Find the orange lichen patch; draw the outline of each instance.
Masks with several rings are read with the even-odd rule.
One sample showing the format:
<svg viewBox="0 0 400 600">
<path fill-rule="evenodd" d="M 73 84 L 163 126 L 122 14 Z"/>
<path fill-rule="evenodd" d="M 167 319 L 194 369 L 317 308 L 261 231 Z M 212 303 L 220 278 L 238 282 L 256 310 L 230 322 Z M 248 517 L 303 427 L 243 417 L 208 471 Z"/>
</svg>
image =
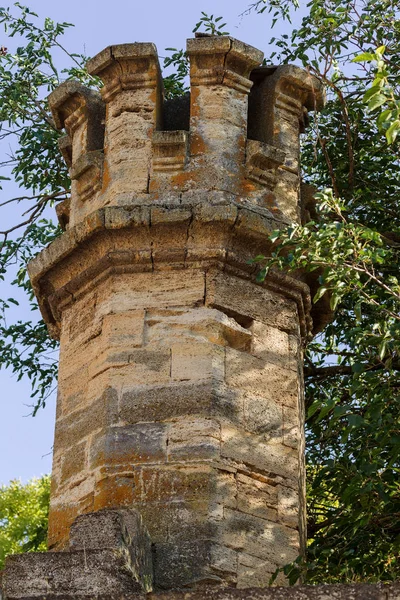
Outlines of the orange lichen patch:
<svg viewBox="0 0 400 600">
<path fill-rule="evenodd" d="M 150 178 L 149 187 L 149 191 L 152 195 L 152 198 L 155 200 L 159 198 L 162 187 L 158 178 L 153 174 L 154 175 Z"/>
<path fill-rule="evenodd" d="M 51 508 L 49 516 L 48 541 L 48 549 L 54 551 L 60 551 L 64 550 L 68 547 L 69 539 L 69 531 L 71 526 L 77 515 L 93 511 L 93 493 L 91 493 L 84 497 L 83 497 L 79 503 L 64 505 L 57 507 Z"/>
<path fill-rule="evenodd" d="M 104 162 L 103 173 L 102 192 L 106 191 L 111 182 L 111 177 L 110 177 L 108 161 L 106 159 Z"/>
<path fill-rule="evenodd" d="M 111 476 L 108 475 L 96 483 L 94 497 L 94 502 L 93 509 L 96 511 L 104 508 L 108 508 L 126 506 L 132 506 L 134 499 L 134 482 L 130 473 L 124 473 Z"/>
<path fill-rule="evenodd" d="M 190 143 L 190 154 L 194 156 L 205 154 L 206 154 L 208 149 L 207 145 L 202 137 L 198 134 L 193 133 L 191 136 Z"/>
<path fill-rule="evenodd" d="M 262 205 L 267 207 L 271 209 L 272 210 L 279 210 L 277 206 L 275 193 L 271 192 L 267 192 L 263 195 L 262 200 Z"/>
<path fill-rule="evenodd" d="M 198 501 L 204 497 L 208 498 L 210 493 L 211 481 L 213 476 L 211 470 L 206 467 L 193 468 L 189 467 L 176 467 L 168 468 L 152 467 L 148 466 L 135 470 L 134 480 L 136 489 L 142 501 L 147 502 L 190 501 Z"/>
<path fill-rule="evenodd" d="M 275 213 L 280 213 L 278 214 L 282 215 L 282 211 L 276 206 L 272 206 L 274 207 L 271 207 L 271 211 Z"/>
<path fill-rule="evenodd" d="M 260 186 L 254 183 L 248 179 L 244 177 L 240 180 L 240 183 L 238 187 L 239 189 L 239 194 L 245 196 L 254 192 L 260 189 Z"/>
<path fill-rule="evenodd" d="M 65 509 L 57 511 L 52 511 L 50 518 L 49 516 L 48 537 L 48 550 L 60 551 L 64 550 L 68 547 L 69 531 L 73 521 L 77 514 L 76 509 Z"/>
<path fill-rule="evenodd" d="M 190 99 L 190 116 L 191 118 L 200 116 L 200 105 L 198 101 L 200 93 L 200 90 L 198 86 L 192 86 L 191 88 Z"/>
<path fill-rule="evenodd" d="M 154 103 L 154 106 L 156 106 L 158 97 L 158 93 L 159 93 L 157 88 L 154 88 L 150 94 L 149 96 L 149 100 L 153 103 Z M 154 69 L 154 74 L 156 77 L 156 72 Z"/>
<path fill-rule="evenodd" d="M 179 190 L 184 189 L 189 181 L 194 179 L 194 175 L 193 172 L 186 171 L 175 174 L 171 178 L 171 185 Z"/>
</svg>

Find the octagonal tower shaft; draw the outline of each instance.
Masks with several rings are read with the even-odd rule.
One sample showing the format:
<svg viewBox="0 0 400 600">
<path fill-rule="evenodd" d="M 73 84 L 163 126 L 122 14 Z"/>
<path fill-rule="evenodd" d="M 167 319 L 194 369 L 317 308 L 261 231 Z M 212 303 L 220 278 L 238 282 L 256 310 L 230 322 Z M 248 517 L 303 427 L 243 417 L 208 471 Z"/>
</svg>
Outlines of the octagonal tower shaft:
<svg viewBox="0 0 400 600">
<path fill-rule="evenodd" d="M 134 507 L 141 515 L 153 542 L 155 586 L 166 589 L 203 583 L 264 587 L 275 569 L 296 558 L 305 544 L 303 397 L 301 347 L 312 327 L 308 286 L 296 279 L 276 273 L 259 285 L 250 261 L 257 254 L 270 252 L 269 232 L 301 218 L 299 167 L 299 137 L 306 109 L 318 108 L 323 98 L 318 82 L 297 67 L 258 67 L 263 58 L 261 52 L 230 37 L 205 37 L 188 40 L 190 67 L 190 95 L 165 102 L 155 45 L 133 43 L 108 48 L 88 62 L 88 71 L 104 80 L 101 95 L 74 82 L 63 83 L 48 99 L 57 127 L 67 129 L 59 144 L 70 168 L 72 187 L 71 201 L 57 208 L 65 232 L 29 265 L 30 276 L 49 330 L 61 343 L 49 530 L 49 549 L 67 549 L 71 524 L 78 515 L 106 508 Z"/>
</svg>

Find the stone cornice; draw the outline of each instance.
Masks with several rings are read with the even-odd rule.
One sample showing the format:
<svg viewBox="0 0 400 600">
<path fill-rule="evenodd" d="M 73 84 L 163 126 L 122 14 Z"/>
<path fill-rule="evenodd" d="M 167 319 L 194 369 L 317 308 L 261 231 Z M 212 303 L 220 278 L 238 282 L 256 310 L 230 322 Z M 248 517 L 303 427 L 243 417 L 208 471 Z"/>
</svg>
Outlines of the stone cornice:
<svg viewBox="0 0 400 600">
<path fill-rule="evenodd" d="M 250 262 L 253 257 L 261 253 L 268 254 L 271 249 L 271 243 L 268 239 L 269 234 L 283 224 L 266 211 L 262 214 L 249 207 L 239 204 L 225 203 L 214 205 L 174 206 L 176 207 L 140 205 L 125 207 L 111 206 L 94 211 L 80 223 L 64 233 L 29 263 L 28 272 L 43 316 L 53 337 L 58 337 L 62 310 L 72 301 L 97 285 L 101 279 L 117 272 L 145 272 L 178 269 L 197 268 L 206 270 L 213 267 L 255 281 L 258 267 Z M 311 308 L 309 287 L 301 280 L 273 271 L 262 285 L 274 290 L 295 301 L 298 307 L 302 336 L 307 337 L 313 328 L 309 315 Z"/>
</svg>

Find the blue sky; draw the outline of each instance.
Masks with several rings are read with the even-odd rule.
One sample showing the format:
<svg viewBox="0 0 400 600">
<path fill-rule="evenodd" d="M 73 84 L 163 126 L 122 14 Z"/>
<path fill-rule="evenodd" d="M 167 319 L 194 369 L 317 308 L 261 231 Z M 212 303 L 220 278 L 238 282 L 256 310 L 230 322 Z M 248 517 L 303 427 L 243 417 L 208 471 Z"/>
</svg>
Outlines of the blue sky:
<svg viewBox="0 0 400 600">
<path fill-rule="evenodd" d="M 266 12 L 262 15 L 241 15 L 250 5 L 249 0 L 175 0 L 147 2 L 143 0 L 112 0 L 104 3 L 97 0 L 71 0 L 67 2 L 43 0 L 20 0 L 39 15 L 42 22 L 46 16 L 56 21 L 66 21 L 76 25 L 67 31 L 63 41 L 64 46 L 70 51 L 92 56 L 110 44 L 133 42 L 155 42 L 160 56 L 164 56 L 166 47 L 185 48 L 186 38 L 192 36 L 192 29 L 199 19 L 201 11 L 217 16 L 222 15 L 231 35 L 260 49 L 267 55 L 272 51 L 267 45 L 271 36 L 282 33 L 282 25 L 277 25 L 272 35 L 270 25 L 271 18 Z M 54 427 L 55 397 L 50 400 L 45 409 L 40 411 L 35 418 L 31 417 L 29 380 L 17 382 L 10 372 L 0 370 L 0 457 L 0 484 L 5 484 L 11 479 L 20 478 L 24 481 L 51 471 L 51 451 Z M 12 317 L 16 319 L 29 319 L 33 317 L 22 304 L 13 310 Z M 6 45 L 12 52 L 12 42 L 5 39 L 0 29 L 0 45 Z M 11 186 L 0 193 L 4 200 L 6 194 L 19 195 Z M 0 285 L 0 297 L 7 297 L 11 295 L 5 285 Z M 2 212 L 1 219 L 14 220 L 11 208 L 6 216 Z"/>
</svg>

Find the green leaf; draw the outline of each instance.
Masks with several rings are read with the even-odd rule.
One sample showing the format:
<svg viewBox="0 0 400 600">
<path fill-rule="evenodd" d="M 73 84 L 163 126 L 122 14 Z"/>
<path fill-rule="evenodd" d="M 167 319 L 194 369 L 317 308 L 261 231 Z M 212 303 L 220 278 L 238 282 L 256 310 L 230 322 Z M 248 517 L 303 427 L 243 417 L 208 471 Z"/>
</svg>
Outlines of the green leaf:
<svg viewBox="0 0 400 600">
<path fill-rule="evenodd" d="M 379 85 L 375 85 L 366 91 L 363 97 L 364 102 L 366 102 L 370 100 L 374 95 L 379 94 L 380 94 L 381 90 L 381 88 Z"/>
<path fill-rule="evenodd" d="M 313 303 L 315 303 L 327 292 L 328 288 L 323 286 L 321 286 L 317 291 L 313 298 Z"/>
<path fill-rule="evenodd" d="M 360 54 L 353 58 L 352 57 L 352 62 L 357 62 L 355 63 L 362 62 L 369 62 L 375 60 L 375 54 L 368 52 L 364 52 Z"/>
<path fill-rule="evenodd" d="M 387 102 L 387 98 L 381 94 L 375 94 L 370 100 L 368 104 L 368 110 L 371 111 L 375 110 L 377 108 Z"/>
<path fill-rule="evenodd" d="M 389 145 L 393 143 L 395 141 L 400 129 L 400 120 L 395 120 L 390 126 L 386 132 L 386 138 Z"/>
<path fill-rule="evenodd" d="M 359 415 L 357 414 L 353 414 L 348 416 L 348 423 L 350 427 L 358 428 L 364 424 L 364 419 Z"/>
<path fill-rule="evenodd" d="M 386 109 L 380 114 L 377 120 L 377 123 L 379 127 L 386 121 L 387 121 L 392 113 L 391 109 Z"/>
</svg>

